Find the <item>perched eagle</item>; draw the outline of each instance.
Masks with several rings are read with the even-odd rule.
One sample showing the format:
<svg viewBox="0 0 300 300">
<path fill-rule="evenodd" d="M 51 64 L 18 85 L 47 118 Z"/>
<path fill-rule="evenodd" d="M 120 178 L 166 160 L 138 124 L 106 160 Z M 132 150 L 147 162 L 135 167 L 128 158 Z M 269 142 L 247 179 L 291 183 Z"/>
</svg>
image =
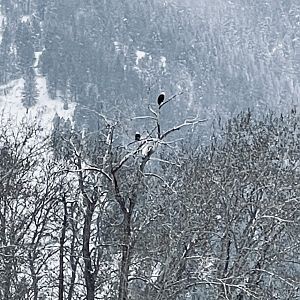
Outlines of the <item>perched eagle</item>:
<svg viewBox="0 0 300 300">
<path fill-rule="evenodd" d="M 140 141 L 141 138 L 141 134 L 138 132 L 136 132 L 135 137 L 135 141 Z"/>
<path fill-rule="evenodd" d="M 165 93 L 163 92 L 158 96 L 157 101 L 158 105 L 160 106 L 163 102 L 165 98 Z"/>
</svg>

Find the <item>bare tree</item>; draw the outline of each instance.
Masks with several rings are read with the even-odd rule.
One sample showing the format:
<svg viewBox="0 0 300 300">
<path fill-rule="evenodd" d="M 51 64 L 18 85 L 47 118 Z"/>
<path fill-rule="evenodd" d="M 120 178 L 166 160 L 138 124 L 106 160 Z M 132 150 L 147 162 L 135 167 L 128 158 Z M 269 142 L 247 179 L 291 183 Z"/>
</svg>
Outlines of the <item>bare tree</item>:
<svg viewBox="0 0 300 300">
<path fill-rule="evenodd" d="M 102 130 L 95 133 L 78 133 L 67 128 L 65 132 L 62 127 L 57 150 L 50 151 L 48 141 L 36 137 L 39 133 L 35 127 L 25 126 L 19 130 L 2 125 L 0 137 L 1 232 L 0 261 L 0 292 L 3 299 L 41 298 L 54 297 L 61 299 L 160 299 L 231 299 L 242 300 L 265 299 L 297 299 L 299 295 L 299 167 L 299 117 L 294 111 L 287 117 L 270 114 L 256 121 L 249 111 L 234 118 L 213 134 L 211 145 L 199 145 L 190 134 L 188 143 L 178 139 L 177 131 L 202 122 L 195 118 L 165 130 L 160 118 L 161 111 L 171 100 L 156 109 L 148 108 L 151 114 L 134 118 L 153 122 L 153 126 L 125 146 L 119 137 L 123 134 L 120 124 L 98 114 Z"/>
<path fill-rule="evenodd" d="M 268 115 L 263 120 L 254 120 L 249 112 L 240 115 L 229 122 L 224 130 L 224 135 L 220 140 L 213 142 L 211 146 L 194 151 L 190 146 L 186 152 L 186 160 L 181 160 L 180 177 L 176 175 L 176 167 L 169 166 L 171 176 L 176 178 L 175 188 L 178 193 L 171 196 L 163 195 L 164 199 L 172 198 L 172 217 L 164 221 L 173 233 L 166 244 L 170 245 L 163 260 L 159 260 L 158 276 L 152 284 L 148 277 L 150 293 L 149 299 L 186 298 L 188 291 L 201 299 L 278 299 L 298 299 L 299 276 L 297 253 L 300 244 L 295 239 L 295 234 L 299 229 L 299 216 L 294 212 L 299 211 L 298 192 L 298 180 L 299 174 L 297 166 L 299 159 L 297 152 L 298 144 L 297 136 L 299 118 L 293 114 L 287 118 Z M 166 204 L 165 211 L 170 206 Z"/>
<path fill-rule="evenodd" d="M 35 173 L 38 168 L 39 158 L 43 151 L 44 142 L 39 135 L 39 130 L 37 126 L 33 124 L 32 125 L 22 124 L 22 127 L 16 128 L 10 124 L 2 124 L 0 136 L 0 156 L 1 164 L 0 171 L 1 197 L 1 209 L 0 213 L 1 223 L 1 262 L 3 273 L 1 277 L 3 281 L 1 290 L 3 299 L 15 299 L 25 297 L 23 294 L 29 296 L 32 290 L 36 290 L 36 286 L 32 277 L 33 282 L 31 288 L 28 280 L 27 273 L 18 271 L 21 267 L 26 265 L 26 251 L 28 244 L 28 235 L 41 208 L 40 203 L 33 203 L 32 200 L 35 195 L 35 183 L 36 177 Z M 39 137 L 40 143 L 32 142 Z"/>
<path fill-rule="evenodd" d="M 77 174 L 79 189 L 84 203 L 84 219 L 82 247 L 82 251 L 84 266 L 84 275 L 86 286 L 86 299 L 95 299 L 97 275 L 101 266 L 99 256 L 96 263 L 96 252 L 108 246 L 105 242 L 97 247 L 91 245 L 93 229 L 95 225 L 94 221 L 95 211 L 100 204 L 104 202 L 118 204 L 118 211 L 114 210 L 120 221 L 114 232 L 115 236 L 110 247 L 115 254 L 111 255 L 117 258 L 118 250 L 115 245 L 120 244 L 120 259 L 118 285 L 118 299 L 129 299 L 129 278 L 131 271 L 132 258 L 135 250 L 135 238 L 138 232 L 136 217 L 142 204 L 142 199 L 146 189 L 145 180 L 153 178 L 160 180 L 160 176 L 154 172 L 146 172 L 146 166 L 151 161 L 153 156 L 159 148 L 172 144 L 172 140 L 168 142 L 169 135 L 181 129 L 203 122 L 197 118 L 187 119 L 182 123 L 164 131 L 160 119 L 160 110 L 175 98 L 175 95 L 158 107 L 157 112 L 149 106 L 149 111 L 151 115 L 138 117 L 134 119 L 146 119 L 155 126 L 148 129 L 149 134 L 142 136 L 139 141 L 131 142 L 126 150 L 119 146 L 115 139 L 118 134 L 119 123 L 111 121 L 103 115 L 95 112 L 101 120 L 104 128 L 98 140 L 97 158 L 88 155 L 90 144 L 86 144 L 89 138 L 74 137 L 66 140 L 73 152 L 75 169 L 69 164 L 68 171 Z M 102 214 L 103 212 L 98 210 L 98 214 Z"/>
</svg>

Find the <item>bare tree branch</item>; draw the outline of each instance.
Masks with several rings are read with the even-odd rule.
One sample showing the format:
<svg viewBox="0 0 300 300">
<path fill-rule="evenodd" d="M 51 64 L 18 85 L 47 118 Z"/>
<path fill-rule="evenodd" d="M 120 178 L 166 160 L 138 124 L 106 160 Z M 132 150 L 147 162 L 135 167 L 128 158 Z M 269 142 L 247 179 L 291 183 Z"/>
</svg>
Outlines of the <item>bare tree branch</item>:
<svg viewBox="0 0 300 300">
<path fill-rule="evenodd" d="M 200 120 L 196 118 L 189 120 L 185 120 L 184 123 L 181 124 L 168 130 L 164 133 L 162 134 L 161 139 L 163 139 L 169 135 L 171 133 L 175 131 L 177 131 L 184 127 L 192 125 L 196 125 L 196 124 L 205 122 L 208 120 L 206 119 Z"/>
</svg>

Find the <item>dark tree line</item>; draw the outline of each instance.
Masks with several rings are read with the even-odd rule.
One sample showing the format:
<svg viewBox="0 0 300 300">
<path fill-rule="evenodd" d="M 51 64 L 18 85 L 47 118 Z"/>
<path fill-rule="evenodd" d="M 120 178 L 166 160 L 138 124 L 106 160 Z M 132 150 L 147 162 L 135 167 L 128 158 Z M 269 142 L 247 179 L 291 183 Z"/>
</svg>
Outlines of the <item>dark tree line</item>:
<svg viewBox="0 0 300 300">
<path fill-rule="evenodd" d="M 157 90 L 163 88 L 170 94 L 186 90 L 182 100 L 189 105 L 189 111 L 212 117 L 217 109 L 219 114 L 226 115 L 247 107 L 270 108 L 274 110 L 279 106 L 284 109 L 297 101 L 299 90 L 299 37 L 299 8 L 297 0 L 285 1 L 270 0 L 266 1 L 248 2 L 240 0 L 232 2 L 216 1 L 205 1 L 200 5 L 195 1 L 168 1 L 167 5 L 159 1 L 91 1 L 73 0 L 59 1 L 53 0 L 45 1 L 35 0 L 27 1 L 5 0 L 1 6 L 2 12 L 6 17 L 4 32 L 0 50 L 0 81 L 4 83 L 23 75 L 24 66 L 32 66 L 33 52 L 42 51 L 39 69 L 46 78 L 49 95 L 53 98 L 60 96 L 65 102 L 74 101 L 99 112 L 104 110 L 108 116 L 111 112 L 111 107 L 122 111 L 124 120 L 131 111 L 138 113 L 154 97 Z M 95 129 L 95 119 L 93 114 L 89 114 L 78 106 L 76 116 L 78 124 Z M 177 115 L 184 115 L 179 103 L 173 107 Z M 146 55 L 138 60 L 137 51 L 143 51 Z M 27 17 L 27 21 L 22 20 L 23 15 Z M 174 120 L 169 120 L 171 125 Z M 12 51 L 16 47 L 17 52 Z"/>
</svg>

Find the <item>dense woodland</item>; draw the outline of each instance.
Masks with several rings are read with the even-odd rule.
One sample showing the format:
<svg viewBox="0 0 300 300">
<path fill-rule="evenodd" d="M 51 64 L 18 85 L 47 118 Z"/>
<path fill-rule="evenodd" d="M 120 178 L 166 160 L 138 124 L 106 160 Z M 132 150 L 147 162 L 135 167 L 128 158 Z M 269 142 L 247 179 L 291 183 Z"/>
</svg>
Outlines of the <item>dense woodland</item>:
<svg viewBox="0 0 300 300">
<path fill-rule="evenodd" d="M 297 109 L 300 92 L 300 8 L 299 0 L 231 0 L 168 1 L 146 0 L 1 0 L 0 85 L 4 86 L 16 79 L 24 78 L 22 102 L 28 113 L 38 102 L 37 75 L 46 77 L 50 98 L 63 100 L 67 111 L 70 103 L 76 103 L 74 118 L 70 120 L 55 116 L 50 134 L 36 122 L 24 120 L 18 126 L 13 118 L 0 118 L 0 300 L 83 300 L 109 299 L 130 300 L 227 300 L 291 300 L 300 298 L 300 203 L 300 117 Z M 166 103 L 158 107 L 155 99 L 161 90 L 167 91 Z M 135 140 L 135 131 L 141 132 L 141 140 Z"/>
<path fill-rule="evenodd" d="M 1 9 L 6 18 L 2 28 L 3 32 L 0 53 L 0 84 L 22 76 L 28 81 L 32 80 L 28 70 L 33 64 L 34 52 L 42 52 L 39 70 L 47 78 L 49 95 L 54 98 L 58 96 L 66 102 L 77 102 L 77 122 L 88 128 L 95 128 L 94 115 L 82 110 L 82 105 L 124 119 L 133 113 L 139 113 L 150 104 L 162 88 L 170 95 L 185 91 L 181 98 L 187 105 L 185 111 L 212 118 L 219 114 L 231 116 L 249 107 L 259 110 L 269 108 L 286 110 L 292 104 L 297 104 L 300 92 L 299 78 L 300 62 L 300 6 L 298 0 L 266 0 L 246 1 L 242 0 L 226 1 L 221 0 L 181 1 L 134 0 L 130 1 L 80 0 L 1 0 Z M 176 103 L 172 109 L 175 120 L 184 114 L 181 108 L 181 103 Z M 141 59 L 137 59 L 137 51 L 143 51 L 146 55 Z"/>
<path fill-rule="evenodd" d="M 253 118 L 250 112 L 241 114 L 220 127 L 209 146 L 192 145 L 186 141 L 176 143 L 169 138 L 182 124 L 162 132 L 160 138 L 147 137 L 124 148 L 115 139 L 122 130 L 117 122 L 102 118 L 99 133 L 87 135 L 72 130 L 61 120 L 56 122 L 56 129 L 50 138 L 44 138 L 39 128 L 24 124 L 19 130 L 4 123 L 1 127 L 0 196 L 1 206 L 0 299 L 200 299 L 299 299 L 299 204 L 300 118 L 293 110 L 289 116 L 277 116 L 270 113 L 258 120 Z M 156 146 L 156 151 L 143 152 L 144 147 L 151 143 Z"/>
</svg>

